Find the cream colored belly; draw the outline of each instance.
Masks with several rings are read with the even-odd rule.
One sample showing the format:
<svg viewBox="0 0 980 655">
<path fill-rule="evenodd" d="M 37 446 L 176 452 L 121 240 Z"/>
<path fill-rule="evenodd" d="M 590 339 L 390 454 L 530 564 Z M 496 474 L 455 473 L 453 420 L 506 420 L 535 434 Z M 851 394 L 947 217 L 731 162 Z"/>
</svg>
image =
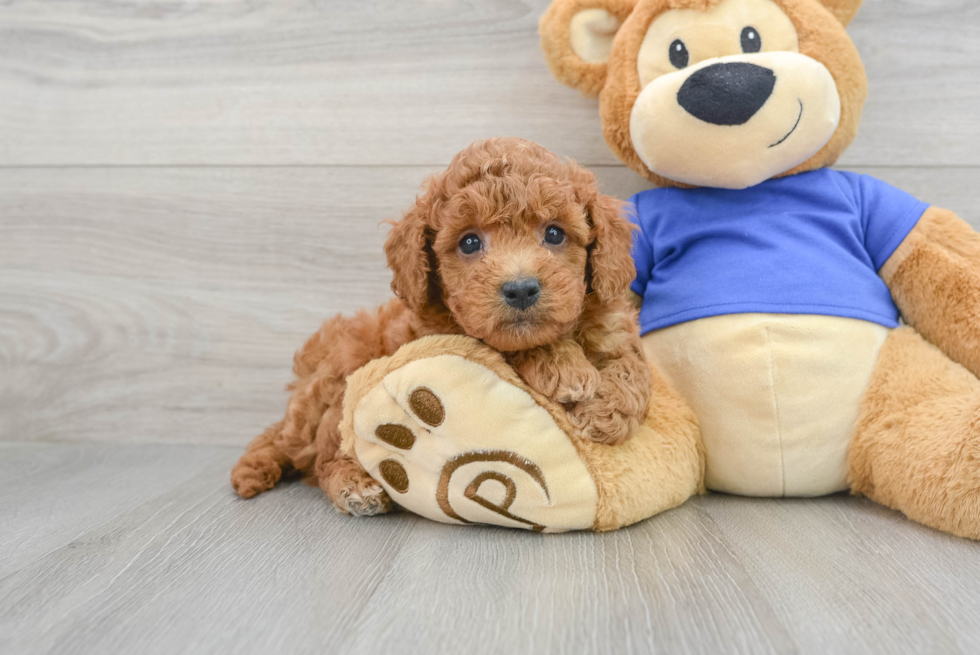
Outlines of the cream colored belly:
<svg viewBox="0 0 980 655">
<path fill-rule="evenodd" d="M 847 450 L 853 436 L 862 398 L 868 386 L 882 345 L 891 330 L 883 326 L 849 318 L 808 315 L 740 314 L 701 319 L 652 332 L 642 338 L 650 363 L 658 368 L 692 406 L 699 420 L 706 451 L 706 484 L 709 489 L 750 496 L 816 496 L 847 489 Z"/>
</svg>

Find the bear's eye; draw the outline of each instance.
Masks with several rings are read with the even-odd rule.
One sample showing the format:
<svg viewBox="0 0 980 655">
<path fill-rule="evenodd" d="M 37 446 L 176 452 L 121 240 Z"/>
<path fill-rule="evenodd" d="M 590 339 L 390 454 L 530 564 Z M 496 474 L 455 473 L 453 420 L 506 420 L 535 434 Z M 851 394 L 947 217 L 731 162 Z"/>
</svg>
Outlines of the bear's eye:
<svg viewBox="0 0 980 655">
<path fill-rule="evenodd" d="M 760 51 L 762 47 L 761 37 L 756 29 L 750 26 L 744 28 L 741 34 L 741 46 L 744 53 L 756 53 Z"/>
<path fill-rule="evenodd" d="M 550 226 L 545 230 L 544 239 L 545 242 L 552 245 L 559 245 L 565 240 L 565 233 L 560 227 L 554 226 Z"/>
<path fill-rule="evenodd" d="M 687 67 L 690 57 L 687 47 L 682 40 L 678 39 L 672 42 L 669 48 L 669 58 L 672 65 L 679 69 Z"/>
<path fill-rule="evenodd" d="M 459 244 L 460 251 L 464 254 L 469 255 L 478 252 L 483 246 L 482 242 L 476 234 L 471 233 L 464 236 L 461 240 Z"/>
</svg>

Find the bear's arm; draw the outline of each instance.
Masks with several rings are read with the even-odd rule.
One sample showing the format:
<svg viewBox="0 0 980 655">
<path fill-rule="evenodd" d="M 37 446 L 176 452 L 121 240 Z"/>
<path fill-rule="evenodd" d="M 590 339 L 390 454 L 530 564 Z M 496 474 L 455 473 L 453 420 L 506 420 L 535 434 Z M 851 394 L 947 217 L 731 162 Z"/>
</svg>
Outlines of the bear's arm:
<svg viewBox="0 0 980 655">
<path fill-rule="evenodd" d="M 879 271 L 904 319 L 925 338 L 976 375 L 980 376 L 980 235 L 953 212 L 931 207 Z"/>
</svg>

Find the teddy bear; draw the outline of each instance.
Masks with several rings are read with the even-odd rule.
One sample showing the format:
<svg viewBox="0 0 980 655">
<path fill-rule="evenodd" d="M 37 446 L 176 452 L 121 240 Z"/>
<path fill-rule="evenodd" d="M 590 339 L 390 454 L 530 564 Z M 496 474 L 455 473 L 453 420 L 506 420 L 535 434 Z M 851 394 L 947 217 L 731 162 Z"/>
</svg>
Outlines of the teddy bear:
<svg viewBox="0 0 980 655">
<path fill-rule="evenodd" d="M 636 276 L 631 288 L 639 305 L 643 346 L 652 369 L 687 403 L 697 418 L 705 458 L 703 484 L 710 490 L 757 497 L 811 497 L 846 491 L 862 495 L 935 529 L 980 540 L 980 235 L 954 213 L 928 205 L 875 178 L 830 169 L 856 135 L 868 87 L 862 61 L 845 28 L 860 8 L 861 0 L 554 0 L 540 22 L 541 43 L 549 66 L 558 80 L 598 99 L 602 131 L 608 146 L 624 163 L 655 186 L 631 198 Z"/>
</svg>

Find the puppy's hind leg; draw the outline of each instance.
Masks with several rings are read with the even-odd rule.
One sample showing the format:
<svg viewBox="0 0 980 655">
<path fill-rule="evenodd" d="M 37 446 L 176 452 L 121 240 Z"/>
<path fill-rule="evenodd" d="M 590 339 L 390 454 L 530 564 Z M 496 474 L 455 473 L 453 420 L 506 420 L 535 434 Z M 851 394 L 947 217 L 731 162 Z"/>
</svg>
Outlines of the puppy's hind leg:
<svg viewBox="0 0 980 655">
<path fill-rule="evenodd" d="M 280 422 L 269 427 L 250 443 L 245 453 L 232 470 L 231 477 L 232 485 L 240 497 L 247 499 L 273 488 L 281 478 L 284 468 L 290 464 L 290 459 L 276 445 L 275 441 L 281 430 L 283 424 Z"/>
</svg>

